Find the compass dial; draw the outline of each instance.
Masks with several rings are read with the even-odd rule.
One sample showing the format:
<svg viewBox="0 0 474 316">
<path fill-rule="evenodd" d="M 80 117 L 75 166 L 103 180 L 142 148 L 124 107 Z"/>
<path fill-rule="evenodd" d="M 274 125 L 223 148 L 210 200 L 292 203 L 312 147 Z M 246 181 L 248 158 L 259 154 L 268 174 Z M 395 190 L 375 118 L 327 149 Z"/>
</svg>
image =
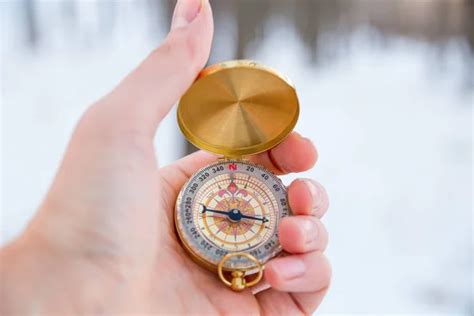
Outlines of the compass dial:
<svg viewBox="0 0 474 316">
<path fill-rule="evenodd" d="M 176 225 L 178 233 L 188 251 L 207 266 L 213 267 L 217 265 L 223 256 L 232 252 L 247 252 L 256 258 L 263 264 L 282 250 L 278 241 L 277 228 L 281 217 L 288 216 L 290 211 L 288 206 L 286 189 L 278 178 L 264 168 L 245 161 L 221 161 L 203 168 L 195 174 L 182 189 L 179 195 L 176 207 Z M 237 268 L 252 268 L 254 264 L 245 258 L 234 257 L 225 263 L 224 268 L 230 270 Z"/>
</svg>

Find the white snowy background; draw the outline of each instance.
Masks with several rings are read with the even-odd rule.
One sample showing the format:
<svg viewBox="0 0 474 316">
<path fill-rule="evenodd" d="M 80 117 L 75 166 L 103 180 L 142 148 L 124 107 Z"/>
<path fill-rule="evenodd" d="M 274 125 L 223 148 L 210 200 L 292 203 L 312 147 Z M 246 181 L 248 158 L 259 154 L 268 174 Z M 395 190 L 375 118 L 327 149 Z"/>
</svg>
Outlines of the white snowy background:
<svg viewBox="0 0 474 316">
<path fill-rule="evenodd" d="M 300 176 L 315 178 L 327 187 L 331 200 L 330 210 L 324 220 L 330 233 L 330 244 L 327 253 L 333 265 L 333 281 L 330 291 L 318 312 L 330 314 L 374 313 L 378 315 L 392 313 L 436 315 L 473 315 L 472 176 L 472 108 L 474 101 L 472 78 L 473 57 L 463 38 L 452 37 L 443 43 L 442 54 L 429 43 L 422 40 L 393 35 L 379 44 L 377 38 L 381 36 L 369 26 L 361 27 L 350 34 L 336 56 L 325 56 L 321 62 L 314 63 L 292 24 L 275 14 L 265 21 L 265 38 L 251 44 L 245 57 L 258 60 L 283 72 L 296 84 L 302 107 L 302 114 L 296 130 L 313 139 L 319 149 L 320 159 L 316 167 Z M 35 2 L 37 33 L 43 39 L 33 47 L 27 44 L 23 9 L 19 1 L 0 2 L 1 16 L 1 195 L 0 240 L 3 244 L 16 236 L 34 214 L 54 175 L 73 128 L 84 109 L 108 91 L 164 38 L 169 14 L 159 5 L 155 6 L 155 27 L 151 28 L 147 2 L 109 1 L 115 20 L 113 29 L 98 41 L 98 34 L 104 25 L 93 1 L 71 1 L 78 22 L 72 27 L 64 16 L 58 1 Z M 161 164 L 166 164 L 182 156 L 186 148 L 177 127 L 175 116 L 170 114 L 156 136 L 156 146 Z M 229 17 L 221 16 L 216 22 L 216 40 L 222 44 L 214 49 L 224 51 L 235 44 L 235 25 Z M 299 174 L 284 177 L 289 182 Z M 221 53 L 224 59 L 234 58 Z"/>
</svg>

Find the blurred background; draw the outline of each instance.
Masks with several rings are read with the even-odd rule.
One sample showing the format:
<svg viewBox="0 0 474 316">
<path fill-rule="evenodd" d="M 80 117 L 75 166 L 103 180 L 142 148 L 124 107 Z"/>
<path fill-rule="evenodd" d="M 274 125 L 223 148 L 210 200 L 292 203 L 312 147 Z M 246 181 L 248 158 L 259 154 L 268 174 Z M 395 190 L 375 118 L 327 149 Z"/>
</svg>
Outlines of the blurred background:
<svg viewBox="0 0 474 316">
<path fill-rule="evenodd" d="M 308 0 L 214 0 L 215 36 L 210 63 L 237 58 L 255 59 L 284 73 L 296 84 L 303 111 L 296 130 L 313 139 L 321 152 L 317 167 L 301 176 L 315 178 L 326 186 L 331 198 L 331 207 L 325 219 L 332 238 L 327 252 L 333 264 L 334 275 L 331 289 L 319 312 L 324 313 L 391 313 L 469 315 L 474 313 L 473 291 L 472 142 L 472 109 L 474 102 L 474 2 L 459 0 L 324 1 Z M 1 0 L 1 16 L 1 244 L 7 242 L 20 232 L 35 212 L 53 177 L 73 128 L 85 108 L 110 90 L 166 36 L 175 1 L 75 0 Z M 178 130 L 175 115 L 171 114 L 159 130 L 156 140 L 160 163 L 166 164 L 193 150 L 185 141 Z M 283 180 L 289 182 L 296 176 L 290 175 Z"/>
</svg>

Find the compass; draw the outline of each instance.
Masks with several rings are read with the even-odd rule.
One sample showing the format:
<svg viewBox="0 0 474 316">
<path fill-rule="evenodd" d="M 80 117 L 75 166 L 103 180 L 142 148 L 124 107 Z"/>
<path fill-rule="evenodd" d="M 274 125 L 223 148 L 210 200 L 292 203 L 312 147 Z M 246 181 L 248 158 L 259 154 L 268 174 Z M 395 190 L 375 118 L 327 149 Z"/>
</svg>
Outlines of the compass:
<svg viewBox="0 0 474 316">
<path fill-rule="evenodd" d="M 188 140 L 199 148 L 221 155 L 217 161 L 196 172 L 181 189 L 176 202 L 175 221 L 177 232 L 183 246 L 198 264 L 217 273 L 221 280 L 233 290 L 239 291 L 258 283 L 262 277 L 264 265 L 267 261 L 281 253 L 281 247 L 278 238 L 278 224 L 283 217 L 291 215 L 286 189 L 281 180 L 262 166 L 252 163 L 247 159 L 251 155 L 268 150 L 284 140 L 295 126 L 299 113 L 298 101 L 294 87 L 284 76 L 269 68 L 247 60 L 241 60 L 222 63 L 205 68 L 178 103 L 178 122 L 181 130 Z"/>
</svg>

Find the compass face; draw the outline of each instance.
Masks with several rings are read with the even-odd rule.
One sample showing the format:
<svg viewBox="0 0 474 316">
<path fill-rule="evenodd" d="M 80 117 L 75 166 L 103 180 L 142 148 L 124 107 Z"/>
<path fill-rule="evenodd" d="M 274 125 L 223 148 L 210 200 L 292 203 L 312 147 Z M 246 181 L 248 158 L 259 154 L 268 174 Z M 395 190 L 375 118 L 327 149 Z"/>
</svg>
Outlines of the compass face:
<svg viewBox="0 0 474 316">
<path fill-rule="evenodd" d="M 208 166 L 194 174 L 179 194 L 176 206 L 176 226 L 180 237 L 187 249 L 202 262 L 211 266 L 216 266 L 224 255 L 233 252 L 247 252 L 256 258 L 263 264 L 281 251 L 277 233 L 278 224 L 281 218 L 289 215 L 286 189 L 279 179 L 264 168 L 245 161 L 221 161 Z M 251 268 L 255 265 L 244 257 L 233 257 L 225 263 L 224 268 L 229 270 L 236 269 Z"/>
</svg>

